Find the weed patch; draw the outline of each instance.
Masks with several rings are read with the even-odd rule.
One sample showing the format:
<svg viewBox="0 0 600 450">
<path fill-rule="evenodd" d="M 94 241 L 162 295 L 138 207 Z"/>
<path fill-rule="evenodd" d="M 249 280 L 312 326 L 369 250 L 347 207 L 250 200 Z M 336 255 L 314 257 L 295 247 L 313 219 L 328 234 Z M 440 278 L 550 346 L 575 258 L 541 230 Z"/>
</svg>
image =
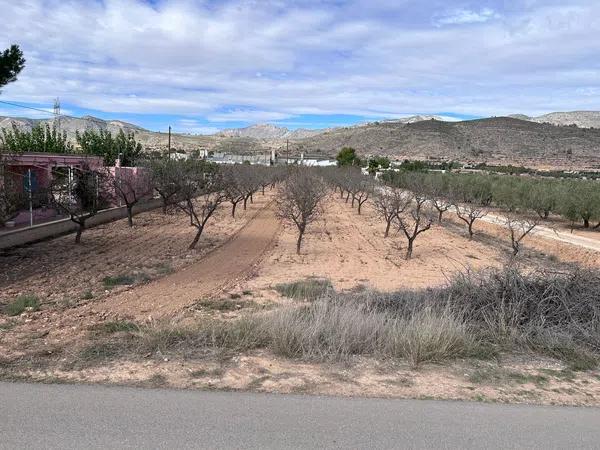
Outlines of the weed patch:
<svg viewBox="0 0 600 450">
<path fill-rule="evenodd" d="M 136 281 L 136 277 L 130 275 L 124 274 L 114 276 L 108 276 L 103 278 L 102 282 L 105 287 L 109 288 L 121 285 L 133 285 Z"/>
<path fill-rule="evenodd" d="M 236 302 L 229 299 L 203 299 L 196 302 L 196 306 L 205 309 L 223 312 L 240 310 L 241 309 L 250 307 L 255 306 L 254 302 L 247 300 L 243 300 L 239 302 Z"/>
<path fill-rule="evenodd" d="M 35 311 L 39 310 L 40 305 L 38 297 L 34 295 L 21 295 L 12 302 L 5 306 L 4 313 L 9 316 L 16 316 L 21 314 L 27 310 Z"/>
<path fill-rule="evenodd" d="M 140 330 L 140 327 L 136 323 L 128 321 L 120 320 L 122 321 L 115 321 L 105 322 L 98 325 L 95 329 L 102 332 L 106 334 L 112 334 L 122 332 L 135 332 Z"/>
<path fill-rule="evenodd" d="M 288 283 L 276 284 L 275 289 L 280 295 L 297 300 L 313 301 L 333 291 L 333 287 L 330 281 L 326 279 L 309 279 Z"/>
</svg>

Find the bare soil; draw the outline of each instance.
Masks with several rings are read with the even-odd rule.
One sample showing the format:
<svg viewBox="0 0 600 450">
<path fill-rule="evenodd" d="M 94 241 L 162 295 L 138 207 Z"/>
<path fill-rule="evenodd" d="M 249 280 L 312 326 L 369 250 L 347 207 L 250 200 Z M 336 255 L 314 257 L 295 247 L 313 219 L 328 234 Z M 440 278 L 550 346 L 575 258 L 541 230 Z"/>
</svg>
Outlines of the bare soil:
<svg viewBox="0 0 600 450">
<path fill-rule="evenodd" d="M 98 324 L 127 320 L 139 324 L 179 323 L 201 319 L 228 320 L 258 309 L 277 307 L 288 302 L 273 289 L 276 284 L 314 277 L 330 279 L 337 291 L 370 287 L 381 291 L 438 286 L 458 271 L 502 266 L 510 257 L 508 234 L 500 226 L 478 221 L 476 239 L 468 240 L 465 228 L 451 217 L 416 239 L 413 259 L 404 260 L 405 241 L 398 232 L 383 240 L 384 225 L 367 202 L 361 215 L 336 196 L 328 198 L 321 219 L 309 227 L 300 256 L 295 254 L 296 229 L 277 220 L 271 194 L 255 196 L 255 201 L 233 221 L 227 204 L 219 210 L 195 252 L 186 249 L 194 234 L 184 215 L 164 215 L 155 211 L 135 217 L 136 229 L 130 230 L 125 220 L 86 231 L 82 246 L 75 246 L 68 236 L 14 250 L 0 257 L 0 305 L 25 292 L 41 297 L 41 311 L 30 311 L 13 318 L 0 314 L 0 378 L 46 381 L 93 382 L 208 389 L 233 389 L 320 394 L 453 399 L 551 404 L 600 405 L 600 371 L 571 372 L 558 361 L 523 355 L 502 357 L 501 361 L 457 361 L 441 365 L 427 365 L 415 371 L 402 362 L 356 358 L 346 364 L 287 360 L 261 350 L 232 355 L 210 353 L 198 359 L 157 355 L 115 359 L 99 357 L 92 363 L 81 363 L 82 351 L 94 344 Z M 527 268 L 550 267 L 572 262 L 598 266 L 598 254 L 534 235 L 526 241 L 519 263 Z M 128 274 L 135 279 L 134 285 L 106 287 L 104 277 Z"/>
</svg>

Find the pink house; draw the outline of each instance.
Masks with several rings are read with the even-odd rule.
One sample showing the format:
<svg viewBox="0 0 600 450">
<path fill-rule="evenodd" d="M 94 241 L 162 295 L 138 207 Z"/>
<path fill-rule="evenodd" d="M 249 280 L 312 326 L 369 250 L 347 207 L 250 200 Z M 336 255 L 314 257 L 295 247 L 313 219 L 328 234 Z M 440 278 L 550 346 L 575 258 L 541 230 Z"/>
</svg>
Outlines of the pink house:
<svg viewBox="0 0 600 450">
<path fill-rule="evenodd" d="M 30 183 L 32 194 L 49 187 L 53 176 L 53 171 L 62 170 L 67 173 L 71 170 L 84 168 L 97 171 L 103 167 L 103 161 L 101 157 L 71 154 L 32 153 L 0 155 L 0 163 L 3 167 L 4 179 L 0 178 L 0 190 L 6 181 L 11 180 L 10 187 L 20 193 L 27 194 Z M 33 221 L 37 223 L 49 220 L 56 216 L 56 211 L 42 204 L 34 206 Z M 17 226 L 30 223 L 31 217 L 30 211 L 21 211 L 10 222 Z"/>
<path fill-rule="evenodd" d="M 67 154 L 35 153 L 25 153 L 16 155 L 2 155 L 0 162 L 5 168 L 5 176 L 10 177 L 17 188 L 19 192 L 28 192 L 30 174 L 31 180 L 32 191 L 49 187 L 52 176 L 52 171 L 59 168 L 72 169 L 80 169 L 85 167 L 93 170 L 97 170 L 103 167 L 103 161 L 101 157 L 81 155 Z"/>
</svg>

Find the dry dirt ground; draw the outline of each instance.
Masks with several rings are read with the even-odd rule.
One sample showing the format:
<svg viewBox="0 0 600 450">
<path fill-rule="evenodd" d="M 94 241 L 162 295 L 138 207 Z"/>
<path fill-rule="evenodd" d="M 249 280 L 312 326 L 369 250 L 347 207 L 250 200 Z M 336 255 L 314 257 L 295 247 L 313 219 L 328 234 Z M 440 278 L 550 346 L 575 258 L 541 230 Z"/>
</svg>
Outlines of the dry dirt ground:
<svg viewBox="0 0 600 450">
<path fill-rule="evenodd" d="M 498 361 L 461 361 L 412 369 L 400 362 L 356 358 L 345 364 L 298 361 L 277 357 L 264 350 L 234 355 L 211 354 L 194 359 L 155 354 L 115 360 L 99 358 L 95 363 L 78 363 L 77 359 L 93 340 L 99 324 L 127 320 L 148 326 L 234 318 L 259 309 L 270 308 L 289 302 L 272 289 L 278 284 L 313 277 L 328 278 L 339 291 L 368 287 L 382 291 L 441 285 L 457 271 L 503 266 L 508 260 L 510 247 L 507 232 L 497 225 L 482 222 L 476 224 L 476 239 L 467 240 L 465 228 L 452 218 L 417 238 L 412 261 L 404 261 L 405 242 L 397 232 L 383 240 L 384 226 L 368 203 L 360 216 L 342 200 L 332 195 L 325 204 L 323 217 L 309 227 L 301 254 L 295 255 L 295 230 L 277 220 L 272 195 L 255 195 L 255 201 L 233 221 L 227 205 L 220 210 L 195 251 L 186 250 L 194 232 L 183 215 L 164 216 L 157 211 L 136 216 L 134 231 L 127 228 L 125 220 L 86 231 L 82 246 L 74 246 L 71 235 L 15 250 L 0 256 L 0 307 L 23 293 L 35 294 L 41 301 L 41 309 L 12 318 L 0 314 L 0 377 L 49 381 L 94 382 L 210 389 L 235 389 L 324 394 L 457 399 L 488 401 L 600 405 L 600 372 L 573 372 L 557 361 L 524 355 L 505 357 Z M 598 254 L 537 236 L 527 240 L 519 261 L 524 268 L 558 267 L 571 262 L 598 266 Z M 127 275 L 133 285 L 108 286 L 105 277 Z"/>
</svg>

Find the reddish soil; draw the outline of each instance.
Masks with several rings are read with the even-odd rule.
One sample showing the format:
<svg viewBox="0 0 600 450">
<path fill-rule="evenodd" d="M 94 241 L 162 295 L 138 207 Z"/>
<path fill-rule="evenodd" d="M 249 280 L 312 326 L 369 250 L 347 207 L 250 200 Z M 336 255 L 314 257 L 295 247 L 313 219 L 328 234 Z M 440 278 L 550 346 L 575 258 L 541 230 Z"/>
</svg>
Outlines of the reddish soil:
<svg viewBox="0 0 600 450">
<path fill-rule="evenodd" d="M 277 284 L 316 276 L 330 279 L 337 290 L 350 290 L 366 285 L 381 291 L 438 286 L 458 271 L 502 266 L 510 257 L 510 248 L 505 228 L 477 221 L 475 240 L 468 240 L 464 226 L 449 215 L 443 226 L 437 225 L 417 238 L 412 260 L 404 260 L 405 240 L 398 232 L 384 240 L 384 226 L 369 203 L 364 205 L 362 216 L 335 195 L 327 198 L 324 215 L 308 229 L 300 256 L 295 254 L 296 230 L 288 224 L 282 227 L 275 215 L 272 195 L 255 196 L 255 204 L 232 221 L 228 205 L 223 206 L 208 227 L 196 251 L 186 250 L 194 232 L 183 215 L 164 216 L 156 211 L 136 216 L 133 231 L 122 221 L 86 231 L 81 247 L 74 245 L 72 235 L 18 249 L 0 257 L 0 306 L 24 292 L 40 296 L 42 309 L 13 318 L 0 314 L 0 370 L 4 359 L 40 362 L 39 366 L 24 371 L 21 375 L 36 380 L 59 380 L 153 385 L 159 377 L 163 385 L 188 388 L 216 388 L 324 394 L 483 399 L 498 401 L 572 404 L 599 404 L 600 376 L 596 371 L 571 375 L 555 360 L 531 361 L 529 355 L 519 360 L 496 363 L 460 361 L 442 366 L 430 366 L 414 371 L 404 365 L 360 358 L 348 366 L 306 363 L 279 358 L 262 351 L 238 355 L 224 361 L 217 357 L 200 360 L 157 358 L 117 361 L 72 371 L 61 364 L 72 359 L 91 342 L 94 326 L 109 319 L 130 318 L 137 322 L 166 319 L 171 323 L 200 316 L 216 320 L 233 318 L 246 313 L 245 305 L 286 302 L 272 288 Z M 598 254 L 537 236 L 526 239 L 519 262 L 528 269 L 573 261 L 598 267 Z M 224 311 L 197 302 L 241 293 L 240 310 Z M 126 274 L 136 279 L 133 286 L 105 287 L 104 277 Z M 54 366 L 45 361 L 55 353 Z M 94 298 L 82 298 L 88 290 Z M 520 379 L 509 371 L 525 374 Z"/>
<path fill-rule="evenodd" d="M 273 203 L 271 202 L 261 209 L 239 230 L 221 246 L 208 253 L 200 260 L 175 273 L 139 287 L 105 299 L 102 303 L 95 305 L 95 309 L 123 316 L 132 316 L 138 320 L 151 317 L 162 317 L 179 312 L 196 301 L 217 296 L 249 277 L 273 242 L 277 235 L 280 223 L 275 217 Z"/>
</svg>

